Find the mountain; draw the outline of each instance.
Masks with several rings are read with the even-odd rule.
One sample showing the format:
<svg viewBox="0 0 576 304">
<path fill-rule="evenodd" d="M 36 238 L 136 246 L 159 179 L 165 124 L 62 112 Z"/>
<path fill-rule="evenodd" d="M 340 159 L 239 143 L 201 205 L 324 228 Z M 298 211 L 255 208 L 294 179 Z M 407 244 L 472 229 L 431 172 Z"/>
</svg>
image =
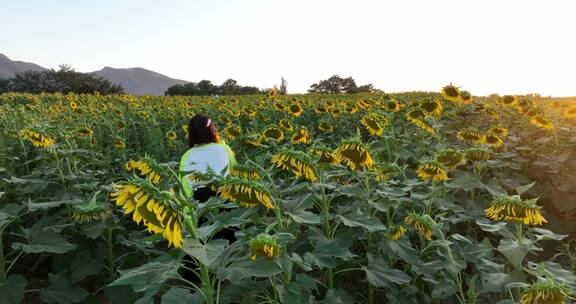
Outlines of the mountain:
<svg viewBox="0 0 576 304">
<path fill-rule="evenodd" d="M 31 70 L 34 71 L 43 71 L 47 69 L 33 63 L 24 62 L 20 61 L 14 61 L 10 59 L 5 55 L 0 53 L 0 79 L 4 79 L 9 78 L 15 75 L 15 74 Z"/>
<path fill-rule="evenodd" d="M 148 70 L 141 68 L 131 68 L 119 69 L 108 67 L 106 67 L 101 70 L 93 72 L 95 75 L 103 77 L 107 79 L 113 83 L 122 85 L 125 89 L 125 92 L 134 95 L 150 95 L 161 96 L 171 86 L 178 84 L 185 84 L 189 82 L 187 81 L 171 78 L 153 71 Z"/>
</svg>

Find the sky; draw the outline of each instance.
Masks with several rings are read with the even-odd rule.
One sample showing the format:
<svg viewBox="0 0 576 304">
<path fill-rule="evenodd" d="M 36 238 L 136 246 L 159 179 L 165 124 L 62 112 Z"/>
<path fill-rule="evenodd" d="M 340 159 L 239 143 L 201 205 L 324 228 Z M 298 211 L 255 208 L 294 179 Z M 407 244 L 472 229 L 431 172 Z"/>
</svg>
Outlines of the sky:
<svg viewBox="0 0 576 304">
<path fill-rule="evenodd" d="M 156 0 L 43 1 L 39 0 L 0 1 L 0 52 L 15 60 L 33 62 L 49 68 L 57 68 L 59 64 L 67 64 L 82 72 L 91 72 L 107 66 L 118 68 L 143 67 L 171 77 L 196 82 L 207 78 L 217 85 L 229 78 L 236 79 L 239 84 L 268 88 L 279 84 L 282 76 L 287 80 L 289 93 L 303 93 L 314 83 L 336 74 L 344 77 L 353 76 L 358 85 L 369 83 L 386 92 L 413 91 L 436 91 L 451 82 L 475 95 L 540 93 L 545 96 L 576 96 L 576 17 L 576 1 L 490 0 L 397 0 L 393 1 L 285 0 L 212 0 L 208 1 Z"/>
</svg>

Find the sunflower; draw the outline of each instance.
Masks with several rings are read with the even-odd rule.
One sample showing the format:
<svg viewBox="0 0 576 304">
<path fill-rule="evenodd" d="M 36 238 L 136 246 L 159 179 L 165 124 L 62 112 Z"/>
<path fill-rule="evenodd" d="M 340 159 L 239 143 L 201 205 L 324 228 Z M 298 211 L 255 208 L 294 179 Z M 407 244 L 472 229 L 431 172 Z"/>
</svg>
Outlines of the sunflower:
<svg viewBox="0 0 576 304">
<path fill-rule="evenodd" d="M 122 149 L 124 149 L 126 146 L 125 141 L 121 138 L 114 138 L 113 140 L 113 144 L 115 148 Z"/>
<path fill-rule="evenodd" d="M 358 101 L 356 102 L 359 107 L 363 109 L 369 109 L 371 107 L 371 103 L 367 100 L 359 99 L 360 100 L 356 100 Z"/>
<path fill-rule="evenodd" d="M 416 108 L 409 111 L 405 114 L 406 119 L 410 122 L 412 122 L 416 120 L 421 120 L 425 118 L 426 116 L 425 112 L 422 109 Z"/>
<path fill-rule="evenodd" d="M 488 208 L 486 208 L 484 212 L 487 217 L 493 220 L 499 221 L 501 220 L 522 223 L 526 225 L 541 225 L 547 221 L 541 214 L 541 207 L 536 205 L 537 198 L 526 200 L 522 200 L 519 195 L 507 196 L 509 195 L 501 195 L 491 202 Z"/>
<path fill-rule="evenodd" d="M 93 136 L 94 132 L 94 130 L 88 126 L 86 125 L 80 125 L 75 132 L 78 136 L 85 137 L 89 137 Z"/>
<path fill-rule="evenodd" d="M 227 116 L 222 114 L 221 116 L 220 114 L 218 118 L 220 122 L 224 125 L 230 125 L 232 124 L 232 120 Z"/>
<path fill-rule="evenodd" d="M 281 169 L 293 173 L 297 177 L 305 177 L 308 181 L 313 182 L 317 179 L 312 160 L 308 155 L 303 152 L 289 149 L 282 149 L 275 154 L 271 159 L 271 161 L 276 167 Z"/>
<path fill-rule="evenodd" d="M 260 147 L 262 138 L 260 134 L 252 135 L 254 134 L 251 134 L 247 135 L 241 135 L 235 138 L 236 142 L 241 146 L 248 149 L 256 149 Z"/>
<path fill-rule="evenodd" d="M 182 227 L 178 215 L 179 213 L 173 209 L 170 200 L 170 194 L 166 192 L 160 192 L 147 180 L 137 179 L 118 185 L 113 185 L 114 191 L 111 195 L 117 206 L 121 206 L 124 210 L 125 214 L 132 214 L 132 218 L 137 224 L 141 223 L 147 227 L 149 232 L 161 234 L 169 243 L 168 245 L 178 248 L 182 248 Z"/>
<path fill-rule="evenodd" d="M 379 115 L 376 113 L 365 114 L 361 119 L 361 122 L 371 135 L 381 136 L 384 132 L 384 127 L 388 125 L 389 123 L 388 119 L 384 116 L 383 115 Z"/>
<path fill-rule="evenodd" d="M 124 167 L 126 171 L 132 171 L 136 170 L 141 177 L 145 177 L 149 180 L 156 186 L 162 179 L 162 170 L 160 166 L 151 158 L 146 157 L 136 161 L 130 160 L 126 163 Z"/>
<path fill-rule="evenodd" d="M 165 135 L 166 139 L 168 139 L 170 141 L 175 141 L 177 139 L 177 135 L 176 132 L 171 130 L 172 131 L 168 131 Z"/>
<path fill-rule="evenodd" d="M 465 130 L 457 132 L 456 137 L 460 140 L 478 144 L 482 143 L 484 139 L 484 135 L 476 130 L 472 128 L 470 128 Z"/>
<path fill-rule="evenodd" d="M 464 161 L 464 154 L 458 151 L 452 149 L 448 149 L 443 151 L 439 152 L 435 155 L 435 161 L 442 164 L 443 165 L 450 169 L 454 169 L 456 167 Z"/>
<path fill-rule="evenodd" d="M 445 99 L 450 101 L 459 102 L 460 100 L 460 92 L 459 88 L 455 86 L 450 83 L 449 85 L 445 86 L 441 89 L 441 94 Z"/>
<path fill-rule="evenodd" d="M 333 108 L 336 104 L 335 102 L 331 100 L 326 100 L 324 104 L 326 108 Z"/>
<path fill-rule="evenodd" d="M 181 124 L 181 127 L 183 131 L 185 136 L 184 136 L 187 140 L 189 136 L 189 126 L 187 124 L 183 124 L 182 126 Z"/>
<path fill-rule="evenodd" d="M 405 224 L 414 226 L 425 238 L 427 240 L 431 240 L 432 234 L 432 230 L 435 224 L 434 220 L 428 215 L 421 215 L 414 213 L 410 213 L 412 214 L 407 215 L 404 219 Z"/>
<path fill-rule="evenodd" d="M 431 124 L 426 121 L 425 120 L 426 115 L 423 110 L 419 109 L 414 109 L 405 114 L 406 119 L 411 123 L 416 126 L 434 136 L 436 136 L 436 132 Z"/>
<path fill-rule="evenodd" d="M 443 165 L 436 161 L 426 161 L 418 167 L 417 172 L 418 177 L 424 180 L 431 179 L 436 182 L 443 181 L 448 179 L 446 171 Z"/>
<path fill-rule="evenodd" d="M 315 108 L 315 112 L 319 114 L 323 114 L 328 112 L 328 108 L 327 108 L 324 106 L 318 106 Z"/>
<path fill-rule="evenodd" d="M 564 117 L 569 119 L 576 118 L 576 105 L 572 105 L 568 107 L 567 107 L 565 111 L 564 112 Z"/>
<path fill-rule="evenodd" d="M 108 204 L 102 204 L 97 202 L 94 196 L 94 198 L 87 202 L 80 203 L 73 206 L 71 214 L 71 218 L 75 221 L 80 223 L 84 223 L 104 220 L 108 218 L 112 215 L 112 211 L 110 209 Z"/>
<path fill-rule="evenodd" d="M 257 112 L 257 111 L 251 108 L 245 107 L 243 110 L 243 114 L 246 114 L 244 115 L 252 117 L 256 116 Z"/>
<path fill-rule="evenodd" d="M 271 88 L 273 89 L 268 90 L 267 95 L 268 98 L 273 98 L 277 97 L 278 93 L 276 89 L 275 88 Z"/>
<path fill-rule="evenodd" d="M 195 113 L 191 111 L 187 111 L 186 114 L 187 118 L 192 119 L 195 115 Z"/>
<path fill-rule="evenodd" d="M 274 108 L 278 111 L 283 111 L 287 108 L 286 107 L 282 102 L 278 101 L 273 104 Z"/>
<path fill-rule="evenodd" d="M 499 147 L 503 145 L 503 140 L 498 136 L 493 134 L 487 133 L 488 134 L 484 135 L 484 140 L 483 138 L 484 143 L 490 145 L 494 147 Z"/>
<path fill-rule="evenodd" d="M 426 99 L 421 102 L 419 106 L 427 115 L 440 116 L 441 113 L 443 109 L 442 103 L 438 100 L 432 99 Z"/>
<path fill-rule="evenodd" d="M 341 162 L 340 156 L 331 149 L 327 147 L 318 145 L 312 147 L 308 150 L 309 154 L 311 154 L 319 157 L 318 163 L 322 163 L 327 164 L 337 165 Z"/>
<path fill-rule="evenodd" d="M 402 225 L 397 225 L 399 226 L 395 226 L 390 229 L 389 236 L 391 240 L 397 240 L 401 238 L 405 233 L 407 231 L 405 227 Z"/>
<path fill-rule="evenodd" d="M 510 95 L 503 95 L 499 100 L 500 103 L 504 105 L 514 105 L 517 101 L 517 100 L 516 96 Z"/>
<path fill-rule="evenodd" d="M 280 128 L 274 127 L 269 127 L 262 131 L 262 136 L 264 139 L 273 140 L 277 142 L 281 142 L 284 138 L 284 134 Z"/>
<path fill-rule="evenodd" d="M 333 108 L 335 109 L 332 109 L 331 114 L 334 117 L 336 117 L 342 113 L 343 112 L 339 109 L 337 108 Z"/>
<path fill-rule="evenodd" d="M 69 106 L 71 110 L 76 111 L 77 111 L 79 107 L 78 108 L 78 104 L 74 101 L 69 101 Z"/>
<path fill-rule="evenodd" d="M 279 126 L 286 131 L 292 131 L 294 129 L 293 125 L 291 121 L 287 119 L 281 119 L 279 122 Z"/>
<path fill-rule="evenodd" d="M 229 138 L 231 139 L 235 139 L 239 136 L 241 135 L 241 131 L 239 127 L 235 125 L 230 125 L 223 130 L 224 135 Z"/>
<path fill-rule="evenodd" d="M 397 112 L 401 110 L 402 104 L 395 99 L 389 99 L 391 100 L 387 100 L 384 104 L 387 110 L 393 112 Z"/>
<path fill-rule="evenodd" d="M 355 106 L 351 105 L 353 106 L 349 106 L 345 107 L 345 111 L 350 114 L 352 114 L 356 113 L 358 109 Z"/>
<path fill-rule="evenodd" d="M 265 234 L 261 234 L 249 241 L 250 253 L 250 257 L 252 261 L 256 260 L 257 256 L 262 256 L 271 259 L 278 257 L 281 253 L 281 249 L 277 242 L 272 236 Z"/>
<path fill-rule="evenodd" d="M 293 116 L 299 116 L 303 113 L 303 109 L 300 105 L 296 103 L 293 103 L 288 106 L 288 113 Z"/>
<path fill-rule="evenodd" d="M 244 207 L 255 207 L 259 205 L 262 205 L 268 209 L 273 209 L 274 206 L 267 186 L 261 183 L 236 177 L 229 177 L 228 179 L 222 182 L 222 186 L 217 190 L 221 198 L 226 200 L 230 200 Z"/>
<path fill-rule="evenodd" d="M 506 138 L 508 135 L 508 130 L 505 128 L 501 126 L 493 126 L 486 132 L 489 134 L 493 134 L 498 136 L 501 138 Z"/>
<path fill-rule="evenodd" d="M 371 156 L 369 151 L 361 141 L 354 139 L 344 141 L 339 145 L 335 151 L 351 170 L 355 170 L 358 168 L 370 168 L 374 165 L 374 161 Z"/>
<path fill-rule="evenodd" d="M 467 91 L 460 91 L 459 94 L 460 102 L 463 104 L 468 104 L 472 102 L 473 100 L 473 98 L 471 94 Z"/>
<path fill-rule="evenodd" d="M 484 149 L 478 148 L 471 148 L 464 151 L 465 155 L 465 158 L 468 160 L 477 162 L 480 161 L 488 160 L 491 156 L 490 152 Z"/>
<path fill-rule="evenodd" d="M 255 180 L 260 180 L 261 178 L 259 171 L 256 167 L 246 164 L 236 164 L 230 171 L 230 175 L 233 176 L 239 177 L 244 179 Z"/>
<path fill-rule="evenodd" d="M 55 140 L 48 136 L 36 131 L 28 129 L 24 129 L 20 131 L 20 136 L 21 134 L 22 138 L 28 140 L 34 147 L 39 148 L 39 147 L 46 148 L 51 146 L 55 144 Z"/>
<path fill-rule="evenodd" d="M 539 115 L 535 115 L 530 121 L 531 123 L 539 128 L 546 129 L 552 129 L 553 127 L 552 123 L 546 117 Z"/>
<path fill-rule="evenodd" d="M 322 132 L 329 133 L 334 132 L 334 126 L 327 122 L 320 122 L 318 126 L 318 129 Z"/>
<path fill-rule="evenodd" d="M 550 279 L 540 279 L 528 287 L 522 294 L 520 300 L 520 304 L 561 304 L 566 303 L 566 301 L 570 295 L 570 290 L 562 283 L 555 282 Z"/>
<path fill-rule="evenodd" d="M 293 145 L 299 144 L 300 143 L 304 144 L 308 144 L 312 142 L 312 138 L 310 134 L 308 132 L 306 128 L 301 128 L 295 132 L 291 137 L 291 141 Z"/>
</svg>

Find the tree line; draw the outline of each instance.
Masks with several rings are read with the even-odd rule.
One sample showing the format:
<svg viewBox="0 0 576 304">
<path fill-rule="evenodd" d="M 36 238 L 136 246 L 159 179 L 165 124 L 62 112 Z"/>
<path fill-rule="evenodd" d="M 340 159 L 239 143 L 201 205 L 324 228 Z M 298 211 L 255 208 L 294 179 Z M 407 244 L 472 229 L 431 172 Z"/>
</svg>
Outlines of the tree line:
<svg viewBox="0 0 576 304">
<path fill-rule="evenodd" d="M 229 79 L 220 85 L 215 85 L 209 80 L 203 80 L 197 83 L 193 83 L 195 82 L 179 85 L 175 85 L 168 88 L 165 92 L 165 96 L 173 96 L 177 95 L 188 96 L 200 96 L 223 95 L 244 95 L 259 94 L 263 93 L 259 88 L 250 86 L 244 86 L 238 85 L 237 81 L 233 79 Z"/>
<path fill-rule="evenodd" d="M 63 93 L 90 93 L 111 94 L 124 93 L 124 89 L 121 85 L 113 84 L 108 80 L 102 77 L 99 77 L 93 74 L 77 72 L 69 66 L 65 65 L 61 65 L 57 71 L 53 69 L 42 71 L 28 71 L 19 73 L 8 79 L 0 79 L 0 93 L 11 92 L 38 93 L 54 93 L 58 92 Z"/>
</svg>

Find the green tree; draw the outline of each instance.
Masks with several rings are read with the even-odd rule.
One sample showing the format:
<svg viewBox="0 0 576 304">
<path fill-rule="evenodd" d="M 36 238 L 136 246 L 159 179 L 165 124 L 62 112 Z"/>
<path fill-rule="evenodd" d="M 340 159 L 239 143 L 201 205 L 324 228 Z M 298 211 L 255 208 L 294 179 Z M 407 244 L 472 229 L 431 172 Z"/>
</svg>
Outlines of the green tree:
<svg viewBox="0 0 576 304">
<path fill-rule="evenodd" d="M 353 94 L 351 93 L 371 92 L 376 91 L 372 84 L 363 85 L 358 87 L 355 81 L 352 77 L 343 78 L 338 75 L 334 75 L 327 79 L 311 85 L 308 92 L 313 93 L 317 93 L 340 94 L 346 93 Z"/>
</svg>

